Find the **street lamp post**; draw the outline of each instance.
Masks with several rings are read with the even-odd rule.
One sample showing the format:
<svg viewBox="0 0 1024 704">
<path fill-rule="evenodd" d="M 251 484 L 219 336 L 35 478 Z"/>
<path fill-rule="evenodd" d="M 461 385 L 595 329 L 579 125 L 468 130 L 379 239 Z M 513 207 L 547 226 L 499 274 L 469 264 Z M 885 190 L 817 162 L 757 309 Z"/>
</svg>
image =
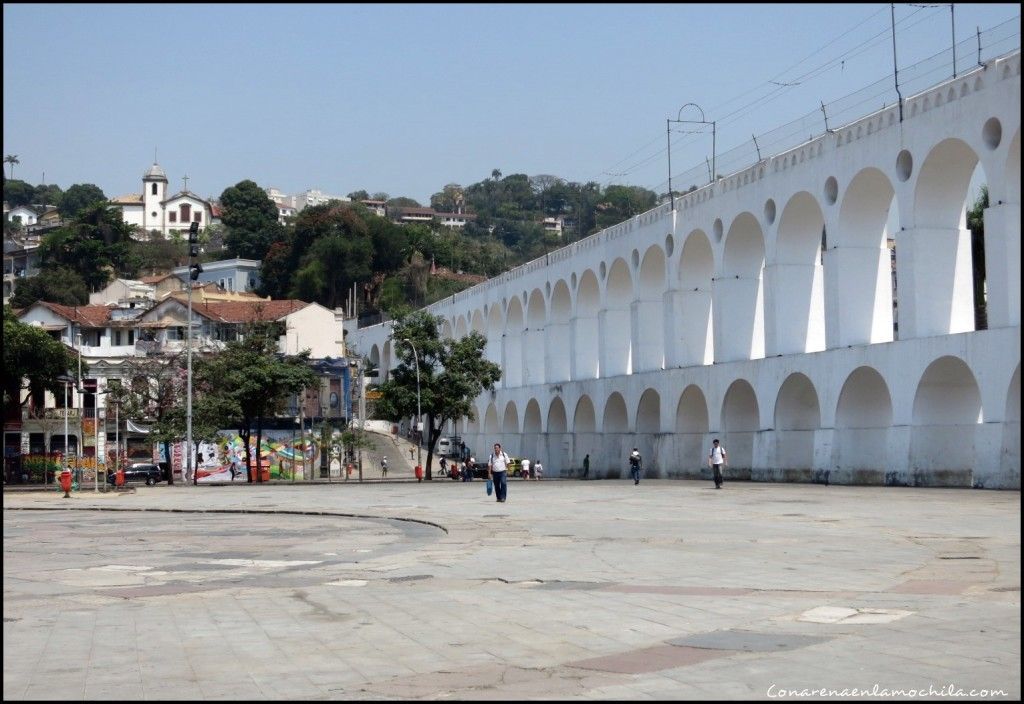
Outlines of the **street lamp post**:
<svg viewBox="0 0 1024 704">
<path fill-rule="evenodd" d="M 190 224 L 189 235 L 189 265 L 187 335 L 187 379 L 186 458 L 186 481 L 190 475 L 193 480 L 193 484 L 197 486 L 197 472 L 193 466 L 192 457 L 193 446 L 192 433 L 192 293 L 193 284 L 203 270 L 201 265 L 194 262 L 194 258 L 199 255 L 198 234 L 199 223 L 194 221 Z M 173 467 L 170 474 L 173 481 Z"/>
<path fill-rule="evenodd" d="M 671 123 L 684 123 L 701 124 L 705 125 L 710 124 L 712 127 L 712 155 L 710 181 L 712 184 L 715 178 L 716 170 L 715 160 L 716 156 L 716 125 L 715 121 L 706 121 L 704 113 L 700 106 L 691 102 L 682 106 L 677 113 L 677 118 L 673 120 L 667 118 L 666 123 L 668 162 L 668 188 L 670 196 L 671 205 L 671 209 L 675 211 L 674 200 L 674 195 L 671 183 L 672 176 L 671 163 L 671 150 L 670 127 Z M 700 112 L 701 120 L 682 120 L 680 117 L 682 110 L 689 106 L 693 106 Z"/>
<path fill-rule="evenodd" d="M 401 341 L 406 342 L 410 345 L 413 351 L 417 385 L 417 429 L 418 433 L 417 442 L 417 466 L 422 466 L 421 461 L 421 449 L 422 431 L 420 426 L 422 425 L 422 417 L 420 401 L 420 379 L 418 363 L 418 355 L 414 343 L 408 338 L 402 338 Z"/>
</svg>

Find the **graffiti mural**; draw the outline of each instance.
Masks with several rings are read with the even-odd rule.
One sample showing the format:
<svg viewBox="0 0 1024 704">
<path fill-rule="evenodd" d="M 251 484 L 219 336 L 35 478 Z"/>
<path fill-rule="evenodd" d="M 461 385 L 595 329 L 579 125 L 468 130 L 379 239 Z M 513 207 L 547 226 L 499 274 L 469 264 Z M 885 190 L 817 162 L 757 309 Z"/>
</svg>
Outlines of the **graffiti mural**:
<svg viewBox="0 0 1024 704">
<path fill-rule="evenodd" d="M 303 480 L 303 466 L 318 475 L 321 458 L 320 436 L 302 438 L 287 431 L 268 430 L 264 432 L 258 454 L 256 450 L 255 433 L 250 439 L 250 443 L 254 473 L 257 466 L 257 456 L 265 479 L 278 480 Z M 221 431 L 216 442 L 200 442 L 195 457 L 198 482 L 247 481 L 245 451 L 243 440 L 236 431 Z M 184 470 L 184 443 L 175 443 L 172 452 L 172 463 L 176 473 Z"/>
</svg>

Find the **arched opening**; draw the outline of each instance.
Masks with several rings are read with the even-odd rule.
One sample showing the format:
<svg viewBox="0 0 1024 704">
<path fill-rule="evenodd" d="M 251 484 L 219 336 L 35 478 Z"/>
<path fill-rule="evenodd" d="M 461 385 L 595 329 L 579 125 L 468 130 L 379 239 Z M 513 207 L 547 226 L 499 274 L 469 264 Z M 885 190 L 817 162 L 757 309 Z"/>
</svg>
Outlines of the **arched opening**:
<svg viewBox="0 0 1024 704">
<path fill-rule="evenodd" d="M 699 477 L 706 466 L 706 453 L 704 446 L 709 427 L 709 416 L 707 403 L 704 393 L 697 385 L 689 385 L 682 393 L 677 404 L 675 425 L 674 454 L 683 476 Z"/>
<path fill-rule="evenodd" d="M 834 322 L 831 346 L 838 347 L 893 341 L 893 279 L 889 240 L 893 238 L 889 223 L 899 223 L 894 187 L 883 172 L 876 168 L 867 168 L 856 174 L 846 191 L 840 209 L 837 232 L 831 233 L 826 274 L 830 292 L 830 321 Z"/>
<path fill-rule="evenodd" d="M 726 449 L 729 458 L 726 477 L 741 478 L 749 478 L 753 466 L 754 442 L 759 426 L 759 407 L 753 387 L 745 379 L 738 379 L 731 384 L 725 395 L 721 415 L 722 438 L 721 443 Z"/>
<path fill-rule="evenodd" d="M 602 423 L 602 432 L 606 434 L 611 433 L 629 433 L 628 419 L 625 402 L 621 394 L 617 392 L 613 392 L 609 397 L 606 403 Z"/>
<path fill-rule="evenodd" d="M 541 434 L 541 419 L 540 406 L 536 399 L 531 399 L 528 403 L 525 412 L 523 430 L 523 434 Z"/>
<path fill-rule="evenodd" d="M 1002 483 L 1009 487 L 1020 487 L 1021 450 L 1020 441 L 1021 404 L 1020 364 L 1018 364 L 1010 382 L 1005 406 L 1001 450 L 1000 474 Z"/>
<path fill-rule="evenodd" d="M 524 361 L 523 380 L 523 385 L 541 384 L 545 382 L 545 328 L 547 316 L 543 293 L 538 289 L 534 289 L 529 298 L 527 312 L 527 322 L 523 340 L 524 347 L 523 354 Z"/>
<path fill-rule="evenodd" d="M 555 398 L 550 405 L 548 413 L 547 425 L 548 433 L 550 434 L 567 433 L 568 431 L 566 410 L 564 404 L 560 398 Z"/>
<path fill-rule="evenodd" d="M 985 272 L 987 287 L 987 323 L 989 328 L 1020 326 L 1021 282 L 1020 262 L 1021 224 L 1020 203 L 1021 185 L 1020 132 L 1018 128 L 1010 142 L 1004 174 L 1003 194 L 999 192 L 998 184 L 991 184 L 996 190 L 989 195 L 991 201 L 984 213 L 985 235 Z"/>
<path fill-rule="evenodd" d="M 892 424 L 893 410 L 891 397 L 887 384 L 879 372 L 870 367 L 864 366 L 856 369 L 849 374 L 840 392 L 836 413 L 834 443 L 834 469 L 840 481 L 858 484 L 883 483 L 888 463 L 889 430 Z"/>
<path fill-rule="evenodd" d="M 633 283 L 628 266 L 624 260 L 620 258 L 615 260 L 608 274 L 605 299 L 605 308 L 600 315 L 603 341 L 602 349 L 604 356 L 601 365 L 601 373 L 604 378 L 632 373 L 632 326 L 631 308 L 633 300 Z"/>
<path fill-rule="evenodd" d="M 467 335 L 468 331 L 467 324 L 465 316 L 459 316 L 456 324 L 455 331 L 455 335 L 456 339 L 461 339 Z"/>
<path fill-rule="evenodd" d="M 660 246 L 650 246 L 644 256 L 638 273 L 638 298 L 634 317 L 638 321 L 645 321 L 644 325 L 635 325 L 633 347 L 636 351 L 634 367 L 634 371 L 645 371 L 663 369 L 665 360 L 664 315 L 664 299 L 666 292 L 666 265 L 665 256 Z"/>
<path fill-rule="evenodd" d="M 452 339 L 453 335 L 453 328 L 450 320 L 444 320 L 441 326 L 441 339 Z"/>
<path fill-rule="evenodd" d="M 523 382 L 522 376 L 523 366 L 523 341 L 524 323 L 522 306 L 518 296 L 514 296 L 509 302 L 504 333 L 504 364 L 505 388 L 512 388 L 521 386 Z"/>
<path fill-rule="evenodd" d="M 577 403 L 574 415 L 573 432 L 578 433 L 596 433 L 596 415 L 593 403 L 588 396 L 583 396 Z"/>
<path fill-rule="evenodd" d="M 571 364 L 573 356 L 571 328 L 572 304 L 568 284 L 563 280 L 558 280 L 552 290 L 550 319 L 545 336 L 545 368 L 548 381 L 557 382 L 570 380 Z"/>
<path fill-rule="evenodd" d="M 661 432 L 660 406 L 660 396 L 656 390 L 648 388 L 642 395 L 638 405 L 637 411 L 636 426 L 638 434 L 657 434 Z"/>
<path fill-rule="evenodd" d="M 905 340 L 975 330 L 973 275 L 970 232 L 965 225 L 971 179 L 979 161 L 973 150 L 961 140 L 950 138 L 936 145 L 923 163 L 915 189 L 914 202 L 914 229 L 900 232 L 896 240 L 898 249 L 897 268 L 899 287 L 897 291 L 900 337 Z"/>
<path fill-rule="evenodd" d="M 783 210 L 779 224 L 775 260 L 772 264 L 769 289 L 773 312 L 771 349 L 774 354 L 792 354 L 825 350 L 824 283 L 821 256 L 824 225 L 824 216 L 816 199 L 810 193 L 803 191 L 793 196 Z"/>
<path fill-rule="evenodd" d="M 792 477 L 809 480 L 812 478 L 811 473 L 814 468 L 814 449 L 816 432 L 820 426 L 820 410 L 818 397 L 815 387 L 808 377 L 800 373 L 792 373 L 785 381 L 780 389 L 776 400 L 774 420 L 776 451 L 776 466 L 783 470 L 796 470 L 802 473 L 806 472 L 808 476 Z"/>
<path fill-rule="evenodd" d="M 764 239 L 759 223 L 751 213 L 746 212 L 739 215 L 730 227 L 725 244 L 722 275 L 713 282 L 715 326 L 715 361 L 736 361 L 764 357 L 764 324 L 763 297 Z"/>
<path fill-rule="evenodd" d="M 499 432 L 499 428 L 497 412 L 495 404 L 491 402 L 488 407 L 485 416 L 484 424 L 485 432 L 488 436 L 493 438 Z"/>
<path fill-rule="evenodd" d="M 925 371 L 918 385 L 914 401 L 910 459 L 911 481 L 914 485 L 973 486 L 972 468 L 975 462 L 975 435 L 978 424 L 982 422 L 982 410 L 980 393 L 974 376 L 967 364 L 957 357 L 944 356 L 931 363 Z"/>
<path fill-rule="evenodd" d="M 714 272 L 714 257 L 709 239 L 702 230 L 693 230 L 686 239 L 680 255 L 678 289 L 674 297 L 674 305 L 678 312 L 676 316 L 675 363 L 679 366 L 712 364 L 714 357 L 712 303 L 712 279 Z"/>
<path fill-rule="evenodd" d="M 379 347 L 374 343 L 371 347 L 369 356 L 368 357 L 371 368 L 376 369 L 380 369 L 380 364 L 381 356 Z"/>
<path fill-rule="evenodd" d="M 518 454 L 532 458 L 536 458 L 544 444 L 541 432 L 541 419 L 540 406 L 536 399 L 530 399 L 526 406 L 523 424 L 523 432 L 519 439 Z"/>
<path fill-rule="evenodd" d="M 502 426 L 502 433 L 507 434 L 519 434 L 518 412 L 515 402 L 511 401 L 507 403 L 504 414 Z"/>
<path fill-rule="evenodd" d="M 504 322 L 499 304 L 493 303 L 487 315 L 487 342 L 485 348 L 485 355 L 488 360 L 501 366 L 503 370 L 502 378 L 500 382 L 502 387 L 508 387 L 508 382 L 506 377 L 503 354 Z"/>
<path fill-rule="evenodd" d="M 599 286 L 596 274 L 590 269 L 582 274 L 577 292 L 576 313 L 573 323 L 574 357 L 575 364 L 572 373 L 572 379 L 598 379 L 600 354 L 599 333 L 600 298 Z"/>
</svg>

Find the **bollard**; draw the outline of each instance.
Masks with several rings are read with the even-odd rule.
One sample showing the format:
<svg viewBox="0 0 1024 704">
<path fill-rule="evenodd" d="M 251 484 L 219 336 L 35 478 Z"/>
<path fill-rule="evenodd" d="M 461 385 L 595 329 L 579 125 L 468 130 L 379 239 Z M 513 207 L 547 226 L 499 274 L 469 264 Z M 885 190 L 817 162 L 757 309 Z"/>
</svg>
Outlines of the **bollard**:
<svg viewBox="0 0 1024 704">
<path fill-rule="evenodd" d="M 416 465 L 415 470 L 415 475 L 418 481 L 422 483 L 423 477 L 423 469 L 421 465 Z"/>
<path fill-rule="evenodd" d="M 72 484 L 72 476 L 69 469 L 65 468 L 61 473 L 60 478 L 60 487 L 65 493 L 63 498 L 70 498 L 70 492 Z"/>
<path fill-rule="evenodd" d="M 125 474 L 123 468 L 119 467 L 115 475 L 115 483 L 116 487 L 121 488 L 125 485 Z"/>
</svg>

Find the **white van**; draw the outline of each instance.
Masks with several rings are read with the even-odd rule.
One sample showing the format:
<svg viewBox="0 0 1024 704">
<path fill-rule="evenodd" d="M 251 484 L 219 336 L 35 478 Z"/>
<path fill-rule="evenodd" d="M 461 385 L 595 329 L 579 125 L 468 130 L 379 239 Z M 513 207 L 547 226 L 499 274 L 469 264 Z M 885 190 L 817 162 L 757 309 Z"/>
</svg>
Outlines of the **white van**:
<svg viewBox="0 0 1024 704">
<path fill-rule="evenodd" d="M 448 457 L 451 452 L 451 440 L 447 437 L 442 437 L 438 439 L 437 454 L 440 457 Z"/>
</svg>

